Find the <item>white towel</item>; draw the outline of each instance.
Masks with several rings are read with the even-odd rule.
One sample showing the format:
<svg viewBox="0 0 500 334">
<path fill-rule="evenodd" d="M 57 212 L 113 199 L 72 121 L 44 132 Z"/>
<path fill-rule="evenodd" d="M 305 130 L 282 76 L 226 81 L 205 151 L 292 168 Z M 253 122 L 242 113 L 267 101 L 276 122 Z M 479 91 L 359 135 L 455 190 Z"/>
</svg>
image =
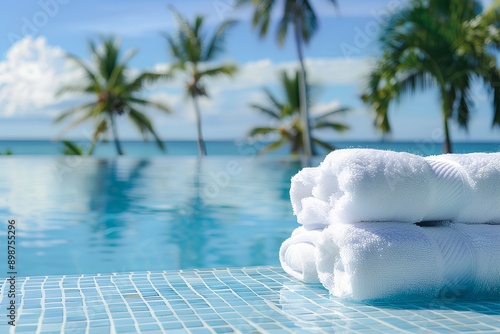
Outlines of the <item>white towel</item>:
<svg viewBox="0 0 500 334">
<path fill-rule="evenodd" d="M 301 226 L 293 231 L 291 237 L 284 241 L 280 248 L 279 256 L 282 267 L 288 274 L 304 282 L 311 283 L 318 283 L 319 281 L 316 266 L 316 245 L 320 240 L 323 229 L 311 229 Z"/>
<path fill-rule="evenodd" d="M 433 299 L 439 297 L 468 297 L 477 298 L 500 297 L 500 226 L 494 225 L 442 224 L 444 225 L 421 227 L 416 225 L 385 222 L 376 223 L 340 224 L 326 228 L 321 234 L 321 241 L 316 241 L 316 263 L 320 282 L 335 296 L 359 301 L 380 300 Z"/>
<path fill-rule="evenodd" d="M 447 189 L 439 188 L 434 203 L 434 208 L 440 205 L 447 205 L 444 203 L 455 203 L 455 209 L 458 208 L 454 213 L 453 209 L 450 205 L 448 217 L 452 217 L 455 214 L 454 218 L 447 218 L 456 222 L 479 223 L 500 223 L 500 153 L 472 153 L 470 154 L 452 154 L 430 157 L 426 159 L 436 172 L 436 178 L 439 182 L 434 182 L 433 185 L 442 187 L 443 184 L 447 184 Z M 456 181 L 452 187 L 451 179 L 459 179 L 463 182 Z M 439 177 L 447 180 L 447 182 L 440 182 Z M 461 195 L 459 184 L 463 185 Z M 448 169 L 446 174 L 440 169 Z M 450 177 L 449 173 L 454 173 L 456 176 Z"/>
<path fill-rule="evenodd" d="M 393 221 L 411 223 L 423 221 L 436 221 L 445 220 L 472 223 L 500 222 L 500 153 L 480 154 L 446 155 L 425 158 L 408 153 L 365 149 L 344 149 L 331 152 L 318 167 L 304 169 L 292 178 L 290 193 L 293 210 L 299 223 L 306 225 L 312 224 L 317 226 L 318 222 L 327 225 L 335 221 L 346 223 L 356 223 L 366 221 Z"/>
</svg>

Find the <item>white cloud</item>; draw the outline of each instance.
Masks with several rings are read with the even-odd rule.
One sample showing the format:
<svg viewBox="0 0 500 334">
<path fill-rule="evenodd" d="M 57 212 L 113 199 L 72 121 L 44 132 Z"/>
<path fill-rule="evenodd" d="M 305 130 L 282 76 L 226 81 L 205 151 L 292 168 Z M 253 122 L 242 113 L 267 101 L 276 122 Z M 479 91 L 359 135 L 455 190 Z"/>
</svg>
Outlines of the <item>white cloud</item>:
<svg viewBox="0 0 500 334">
<path fill-rule="evenodd" d="M 67 59 L 63 50 L 57 47 L 49 46 L 43 37 L 35 38 L 27 37 L 15 43 L 8 51 L 5 60 L 0 63 L 0 117 L 21 116 L 42 116 L 53 115 L 54 111 L 51 107 L 57 102 L 55 95 L 62 85 L 71 82 L 77 82 L 82 75 Z"/>
<path fill-rule="evenodd" d="M 150 100 L 167 105 L 168 106 L 173 109 L 177 108 L 181 103 L 182 102 L 182 98 L 180 95 L 176 94 L 171 94 L 164 92 L 156 92 L 158 93 L 151 94 L 149 97 Z"/>
<path fill-rule="evenodd" d="M 355 84 L 359 82 L 360 78 L 368 72 L 369 66 L 369 60 L 365 58 L 353 58 L 349 59 L 345 58 L 314 58 L 312 59 L 306 59 L 305 64 L 308 75 L 308 81 L 312 83 L 317 83 L 321 85 L 342 85 Z M 276 63 L 268 59 L 256 61 L 243 64 L 234 79 L 225 78 L 220 80 L 220 84 L 214 81 L 217 89 L 219 84 L 221 89 L 242 89 L 279 84 L 279 73 L 282 71 L 292 72 L 298 68 L 297 62 L 282 62 Z"/>
<path fill-rule="evenodd" d="M 332 100 L 334 101 L 329 101 L 331 102 L 317 104 L 312 107 L 310 111 L 311 116 L 317 115 L 321 115 L 321 114 L 329 111 L 333 111 L 335 109 L 339 108 L 341 105 L 340 101 L 336 100 Z"/>
<path fill-rule="evenodd" d="M 291 73 L 298 68 L 297 62 L 274 62 L 268 58 L 260 60 L 249 62 L 239 65 L 239 71 L 232 77 L 226 77 L 212 78 L 207 80 L 209 93 L 218 93 L 227 91 L 260 88 L 279 84 L 280 79 L 279 74 L 282 70 Z M 326 86 L 331 85 L 351 85 L 358 84 L 368 72 L 370 68 L 370 58 L 312 58 L 305 61 L 308 77 L 308 81 L 312 83 Z M 164 83 L 153 86 L 156 89 L 172 89 L 182 87 L 186 78 L 181 72 L 175 78 Z M 168 64 L 157 64 L 153 67 L 155 71 L 164 72 L 168 70 Z"/>
</svg>

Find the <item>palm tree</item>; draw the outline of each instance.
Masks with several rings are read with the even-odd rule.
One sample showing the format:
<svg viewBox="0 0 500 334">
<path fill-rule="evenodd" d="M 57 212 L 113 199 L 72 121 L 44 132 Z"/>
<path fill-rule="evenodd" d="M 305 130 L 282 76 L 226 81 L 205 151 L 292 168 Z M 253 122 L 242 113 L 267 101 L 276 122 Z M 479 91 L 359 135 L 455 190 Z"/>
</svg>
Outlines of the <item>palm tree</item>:
<svg viewBox="0 0 500 334">
<path fill-rule="evenodd" d="M 413 0 L 410 4 L 392 15 L 381 31 L 379 40 L 382 54 L 369 78 L 367 88 L 362 98 L 376 113 L 375 125 L 385 132 L 391 131 L 388 115 L 389 104 L 394 100 L 398 101 L 404 95 L 435 88 L 439 90 L 441 102 L 441 111 L 445 137 L 444 152 L 448 153 L 452 151 L 449 129 L 449 121 L 453 120 L 466 130 L 474 104 L 471 90 L 475 81 L 480 81 L 491 89 L 494 112 L 493 125 L 500 125 L 500 76 L 495 56 L 491 51 L 500 46 L 499 24 L 500 20 L 500 1 L 496 0 L 488 10 L 483 11 L 478 0 Z"/>
<path fill-rule="evenodd" d="M 308 160 L 313 153 L 311 137 L 310 132 L 309 115 L 307 107 L 307 91 L 306 72 L 303 57 L 303 43 L 307 44 L 319 27 L 319 22 L 310 0 L 284 0 L 282 15 L 278 25 L 277 37 L 278 45 L 283 46 L 287 36 L 289 25 L 293 25 L 295 42 L 300 65 L 300 93 L 302 104 L 300 108 L 301 122 L 303 123 L 304 133 L 303 140 L 304 154 Z M 260 37 L 264 37 L 267 33 L 273 8 L 278 1 L 276 0 L 236 0 L 236 5 L 239 6 L 247 4 L 252 4 L 254 8 L 254 12 L 252 21 L 254 28 L 258 28 Z M 327 0 L 335 6 L 337 6 L 337 0 Z"/>
<path fill-rule="evenodd" d="M 153 135 L 159 148 L 164 150 L 163 144 L 155 131 L 152 123 L 144 112 L 144 108 L 151 108 L 170 113 L 169 107 L 161 103 L 152 101 L 143 97 L 139 94 L 147 82 L 157 80 L 166 76 L 160 74 L 144 72 L 132 78 L 128 75 L 129 70 L 127 66 L 128 61 L 135 55 L 135 51 L 128 52 L 123 58 L 119 42 L 113 37 L 101 37 L 101 45 L 97 46 L 92 42 L 89 43 L 92 55 L 93 65 L 88 65 L 83 61 L 74 56 L 67 56 L 78 64 L 85 74 L 85 80 L 81 83 L 67 85 L 60 90 L 59 94 L 71 92 L 88 96 L 91 100 L 71 108 L 63 112 L 56 118 L 55 123 L 60 122 L 70 117 L 76 118 L 62 130 L 64 132 L 89 120 L 95 120 L 95 126 L 92 138 L 92 145 L 107 134 L 110 128 L 118 156 L 123 154 L 118 136 L 116 120 L 117 116 L 127 115 L 141 133 L 144 139 L 148 139 L 149 134 Z"/>
<path fill-rule="evenodd" d="M 172 7 L 172 10 L 177 22 L 178 28 L 175 34 L 171 35 L 165 35 L 172 55 L 175 60 L 170 69 L 170 75 L 179 70 L 185 72 L 188 78 L 185 84 L 187 95 L 192 99 L 195 113 L 198 142 L 199 151 L 202 156 L 206 155 L 206 150 L 203 138 L 201 124 L 201 116 L 198 102 L 198 98 L 202 96 L 208 97 L 206 86 L 204 82 L 206 78 L 224 75 L 230 76 L 234 74 L 237 69 L 235 65 L 227 63 L 217 65 L 207 62 L 212 62 L 223 50 L 223 46 L 227 29 L 234 25 L 235 21 L 225 21 L 216 27 L 215 31 L 211 37 L 207 39 L 204 31 L 203 31 L 204 17 L 198 16 L 191 23 Z"/>
<path fill-rule="evenodd" d="M 90 147 L 86 150 L 82 146 L 70 141 L 66 140 L 65 139 L 62 143 L 64 147 L 62 154 L 67 155 L 73 155 L 84 156 L 88 156 L 92 155 L 95 147 L 96 141 L 92 142 Z"/>
<path fill-rule="evenodd" d="M 265 114 L 274 120 L 278 122 L 278 126 L 257 127 L 252 129 L 249 134 L 250 138 L 265 135 L 279 135 L 278 139 L 262 149 L 261 154 L 278 148 L 287 143 L 291 144 L 290 154 L 295 155 L 305 152 L 303 137 L 305 134 L 304 128 L 300 118 L 300 108 L 302 95 L 299 94 L 300 88 L 300 74 L 297 70 L 293 76 L 289 77 L 286 72 L 281 72 L 281 82 L 283 93 L 285 98 L 283 102 L 274 96 L 269 89 L 263 89 L 270 104 L 265 106 L 257 104 L 250 104 L 251 107 Z M 333 121 L 334 117 L 339 114 L 351 110 L 345 106 L 313 116 L 311 120 L 311 129 L 330 129 L 341 132 L 350 129 L 347 125 Z M 320 146 L 330 151 L 334 150 L 335 147 L 315 137 L 311 137 L 313 153 L 316 154 L 316 145 Z"/>
</svg>

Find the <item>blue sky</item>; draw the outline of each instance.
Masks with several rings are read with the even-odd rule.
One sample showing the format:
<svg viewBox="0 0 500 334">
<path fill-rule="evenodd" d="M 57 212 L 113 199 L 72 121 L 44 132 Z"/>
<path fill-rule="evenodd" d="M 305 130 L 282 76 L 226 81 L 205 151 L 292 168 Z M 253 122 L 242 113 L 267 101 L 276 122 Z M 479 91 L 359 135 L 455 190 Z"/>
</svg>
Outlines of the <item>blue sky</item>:
<svg viewBox="0 0 500 334">
<path fill-rule="evenodd" d="M 61 110 L 77 101 L 78 97 L 55 98 L 54 93 L 62 84 L 76 81 L 82 75 L 72 67 L 64 56 L 66 52 L 88 59 L 87 41 L 102 34 L 115 34 L 122 39 L 124 49 L 138 48 L 139 52 L 129 64 L 136 69 L 161 69 L 166 67 L 170 60 L 165 41 L 160 32 L 172 32 L 175 25 L 167 5 L 173 5 L 188 18 L 200 13 L 208 18 L 207 30 L 229 17 L 240 22 L 228 35 L 225 52 L 219 60 L 238 63 L 241 71 L 232 79 L 215 79 L 208 84 L 212 99 L 201 101 L 204 134 L 207 139 L 240 139 L 255 125 L 269 125 L 270 121 L 249 108 L 247 104 L 263 101 L 262 87 L 266 85 L 278 93 L 277 74 L 282 69 L 291 70 L 297 65 L 294 41 L 289 37 L 285 48 L 277 48 L 273 28 L 265 40 L 258 38 L 250 23 L 251 9 L 234 9 L 234 0 L 186 0 L 182 1 L 136 0 L 24 0 L 10 3 L 0 22 L 0 103 L 0 139 L 53 139 L 63 126 L 52 125 L 52 120 Z M 310 82 L 322 86 L 315 98 L 316 107 L 311 112 L 317 112 L 338 106 L 350 106 L 354 110 L 339 119 L 351 126 L 351 131 L 344 134 L 322 133 L 323 138 L 337 140 L 376 140 L 382 137 L 372 126 L 372 115 L 359 99 L 363 81 L 377 52 L 376 37 L 377 25 L 382 16 L 404 4 L 406 0 L 340 0 L 341 13 L 338 14 L 327 0 L 314 0 L 313 4 L 321 20 L 321 27 L 305 51 Z M 391 108 L 391 120 L 394 130 L 390 138 L 396 140 L 440 141 L 442 136 L 438 97 L 433 91 L 409 97 Z M 149 113 L 161 137 L 166 140 L 196 138 L 190 101 L 183 98 L 181 78 L 173 81 L 151 86 L 147 94 L 172 106 L 175 114 L 168 116 L 155 112 Z M 500 140 L 500 130 L 491 128 L 492 111 L 485 91 L 479 87 L 473 96 L 477 106 L 467 133 L 452 126 L 452 138 L 456 140 L 496 141 Z M 139 139 L 138 133 L 123 120 L 120 124 L 120 136 L 125 139 Z M 84 138 L 92 124 L 67 132 L 66 138 Z"/>
</svg>

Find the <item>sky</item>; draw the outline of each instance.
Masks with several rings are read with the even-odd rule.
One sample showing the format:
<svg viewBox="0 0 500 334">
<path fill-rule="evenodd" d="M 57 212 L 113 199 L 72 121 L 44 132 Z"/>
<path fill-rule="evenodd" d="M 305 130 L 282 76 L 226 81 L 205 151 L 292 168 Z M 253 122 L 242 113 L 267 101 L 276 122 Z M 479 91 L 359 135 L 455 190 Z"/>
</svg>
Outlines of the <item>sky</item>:
<svg viewBox="0 0 500 334">
<path fill-rule="evenodd" d="M 0 139 L 85 139 L 92 127 L 90 123 L 61 134 L 65 124 L 54 124 L 53 120 L 60 112 L 82 100 L 80 96 L 69 95 L 56 97 L 56 92 L 65 84 L 79 82 L 84 74 L 65 56 L 69 53 L 87 60 L 89 56 L 88 40 L 96 40 L 101 35 L 114 35 L 121 38 L 123 50 L 137 49 L 138 53 L 129 63 L 134 71 L 166 69 L 172 60 L 162 33 L 174 33 L 175 23 L 168 6 L 173 4 L 185 17 L 192 18 L 198 14 L 206 17 L 207 23 L 206 30 L 210 32 L 225 19 L 235 19 L 239 23 L 228 33 L 224 53 L 215 61 L 237 63 L 240 71 L 232 78 L 211 79 L 207 84 L 210 99 L 201 100 L 203 132 L 206 139 L 243 139 L 251 127 L 273 125 L 270 120 L 249 107 L 250 103 L 266 103 L 262 88 L 267 87 L 280 97 L 278 81 L 280 71 L 293 71 L 297 66 L 296 48 L 290 35 L 283 49 L 276 45 L 275 26 L 271 26 L 270 34 L 262 40 L 251 26 L 251 8 L 235 8 L 233 0 L 186 0 L 180 1 L 150 0 L 36 0 L 3 1 L 4 7 L 0 20 Z M 340 13 L 326 0 L 311 0 L 320 20 L 320 29 L 305 49 L 308 81 L 318 87 L 314 96 L 313 114 L 343 106 L 351 107 L 350 111 L 339 117 L 338 121 L 348 124 L 352 130 L 341 134 L 331 132 L 318 134 L 326 140 L 379 140 L 383 137 L 373 126 L 373 115 L 360 100 L 363 84 L 378 53 L 376 40 L 379 22 L 390 13 L 405 4 L 407 0 L 339 0 Z M 441 141 L 442 135 L 439 101 L 436 92 L 430 91 L 405 98 L 390 108 L 390 117 L 393 133 L 385 139 L 412 141 Z M 183 92 L 183 76 L 174 79 L 148 86 L 144 96 L 167 103 L 174 110 L 170 116 L 150 109 L 148 113 L 163 140 L 195 140 L 196 134 L 192 105 Z M 463 141 L 500 141 L 500 130 L 491 128 L 492 109 L 487 92 L 478 84 L 473 95 L 476 106 L 468 131 L 464 131 L 452 124 L 452 139 Z M 119 134 L 122 139 L 141 139 L 140 135 L 129 123 L 126 118 L 119 120 Z"/>
</svg>

